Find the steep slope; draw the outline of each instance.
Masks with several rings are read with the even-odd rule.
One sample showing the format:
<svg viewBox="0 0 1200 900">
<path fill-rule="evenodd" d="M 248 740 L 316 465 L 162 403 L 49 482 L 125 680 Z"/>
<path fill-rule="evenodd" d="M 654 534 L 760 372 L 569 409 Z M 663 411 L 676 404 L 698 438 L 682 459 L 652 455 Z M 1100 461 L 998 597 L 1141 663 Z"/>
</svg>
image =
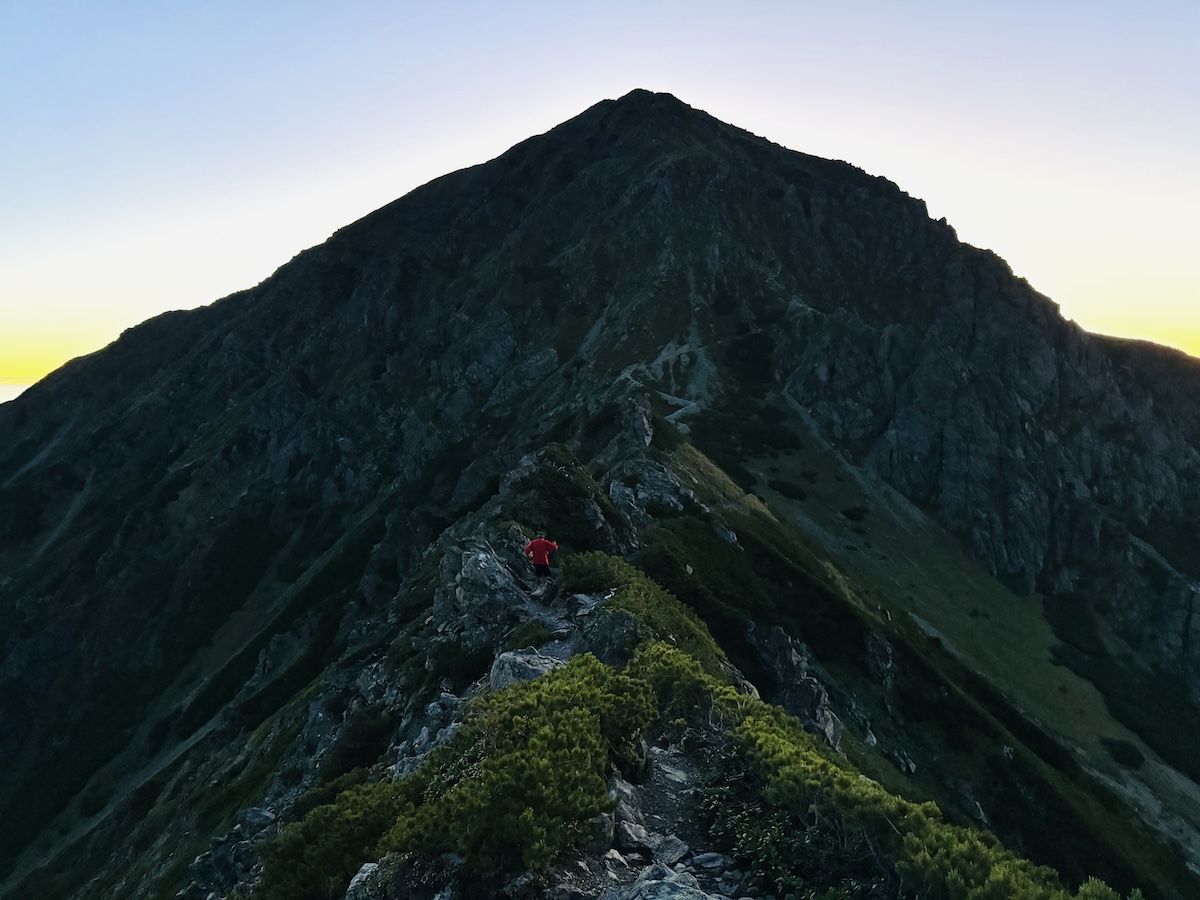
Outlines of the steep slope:
<svg viewBox="0 0 1200 900">
<path fill-rule="evenodd" d="M 566 534 L 564 550 L 627 554 L 704 616 L 737 666 L 755 683 L 783 682 L 745 632 L 747 619 L 804 637 L 869 723 L 910 778 L 888 777 L 981 822 L 1077 882 L 1110 856 L 1112 883 L 1186 897 L 1184 859 L 1199 863 L 1196 808 L 1169 796 L 1192 791 L 1200 658 L 1191 634 L 1194 580 L 1185 546 L 1198 482 L 1192 360 L 1083 334 L 993 256 L 966 246 L 887 180 L 771 145 L 660 95 L 639 92 L 601 105 L 487 164 L 441 178 L 339 232 L 250 291 L 134 328 L 104 352 L 73 362 L 0 411 L 0 635 L 0 798 L 6 893 L 39 882 L 48 896 L 102 896 L 121 877 L 125 895 L 162 896 L 197 878 L 184 864 L 266 796 L 283 816 L 302 793 L 399 751 L 404 715 L 427 705 L 440 677 L 456 698 L 528 617 L 488 606 L 475 639 L 433 640 L 389 669 L 372 667 L 405 634 L 413 638 L 449 588 L 432 552 L 496 516 Z M 757 490 L 777 521 L 750 551 L 778 568 L 764 581 L 729 582 L 732 566 L 702 566 L 743 543 L 715 544 L 702 559 L 683 551 L 758 509 Z M 556 441 L 584 460 L 595 497 L 513 490 L 523 457 Z M 1061 775 L 998 775 L 937 722 L 981 706 L 979 732 Z M 867 697 L 868 633 L 895 644 L 913 672 L 907 698 Z M 1051 653 L 1105 694 L 1120 727 L 1094 693 L 1072 721 L 1040 685 Z M 1146 818 L 1183 845 L 1163 859 L 1145 838 L 1105 832 L 1128 811 L 1097 779 L 1157 807 Z M 801 545 L 809 574 L 829 597 L 821 615 L 771 595 L 793 583 Z M 953 599 L 969 591 L 978 640 L 927 649 L 925 633 L 970 634 Z M 650 489 L 681 465 L 709 513 L 691 511 L 675 490 Z M 1137 769 L 1112 764 L 1111 746 L 1150 761 Z M 1079 846 L 1053 847 L 1057 825 L 1081 834 Z M 717 464 L 689 469 L 677 454 L 702 451 Z M 1061 686 L 1082 696 L 1093 687 L 1064 670 Z M 136 821 L 153 822 L 131 846 L 120 839 Z M 844 633 L 856 601 L 872 619 Z M 644 457 L 652 433 L 672 462 Z M 437 676 L 389 679 L 405 665 Z M 964 698 L 929 716 L 944 694 Z M 701 588 L 683 577 L 707 568 Z"/>
</svg>

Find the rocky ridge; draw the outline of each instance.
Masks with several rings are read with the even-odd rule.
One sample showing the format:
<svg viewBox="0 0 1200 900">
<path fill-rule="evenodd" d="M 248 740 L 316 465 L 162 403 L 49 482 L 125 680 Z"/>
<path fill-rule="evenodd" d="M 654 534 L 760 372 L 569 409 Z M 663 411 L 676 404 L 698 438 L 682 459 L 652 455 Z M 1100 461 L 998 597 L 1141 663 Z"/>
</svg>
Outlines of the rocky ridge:
<svg viewBox="0 0 1200 900">
<path fill-rule="evenodd" d="M 564 595 L 557 581 L 537 586 L 521 550 L 528 537 L 512 526 L 498 536 L 476 515 L 445 533 L 426 553 L 441 558 L 438 583 L 429 615 L 409 639 L 424 659 L 436 659 L 438 645 L 454 652 L 483 652 L 488 673 L 456 694 L 451 680 L 442 680 L 425 706 L 414 708 L 413 697 L 402 690 L 378 653 L 371 664 L 326 674 L 319 695 L 308 701 L 308 717 L 292 746 L 305 748 L 291 759 L 301 771 L 274 781 L 259 806 L 239 811 L 235 826 L 188 866 L 191 883 L 177 895 L 183 900 L 210 900 L 235 891 L 250 895 L 263 873 L 256 846 L 274 836 L 304 793 L 320 787 L 329 757 L 344 741 L 357 711 L 383 708 L 397 723 L 383 757 L 391 777 L 404 777 L 455 734 L 464 698 L 543 676 L 579 652 L 616 665 L 629 661 L 638 640 L 635 619 L 627 613 L 606 610 L 612 592 Z M 612 808 L 595 822 L 590 846 L 537 880 L 522 875 L 503 888 L 502 896 L 601 897 L 610 900 L 675 897 L 702 900 L 762 895 L 728 856 L 688 844 L 705 838 L 693 822 L 696 793 L 712 773 L 701 770 L 697 756 L 666 740 L 646 746 L 637 785 L 617 775 L 608 782 Z M 842 730 L 822 683 L 808 671 L 814 664 L 806 650 L 776 626 L 760 638 L 762 658 L 782 687 L 784 706 L 836 750 Z M 392 897 L 449 896 L 447 884 L 414 879 L 412 870 L 385 859 L 365 862 L 347 888 L 346 900 L 380 900 Z M 624 465 L 658 472 L 662 482 L 625 506 L 646 522 L 653 521 L 643 503 L 670 500 L 680 509 L 691 492 L 647 456 L 636 462 L 627 455 Z M 543 454 L 532 454 L 518 462 L 492 506 L 502 508 L 512 503 L 521 483 L 538 472 L 557 474 L 561 466 Z M 393 635 L 387 623 L 368 620 L 357 623 L 357 640 L 369 646 Z M 497 651 L 532 625 L 543 640 L 539 646 Z M 644 401 L 634 405 L 632 438 L 645 434 Z M 740 689 L 756 695 L 755 687 L 735 673 Z M 259 670 L 269 669 L 270 647 L 260 657 Z M 328 714 L 334 705 L 346 707 L 341 717 Z M 702 740 L 717 742 L 716 731 Z"/>
<path fill-rule="evenodd" d="M 929 674 L 924 654 L 969 679 L 972 653 L 924 608 L 942 586 L 894 574 L 912 548 L 887 530 L 926 534 L 931 559 L 963 542 L 984 570 L 959 583 L 981 628 L 1037 597 L 1058 636 L 1054 659 L 1105 696 L 1102 725 L 1038 721 L 1036 688 L 1015 705 L 982 681 L 969 689 L 1014 734 L 986 745 L 1030 748 L 1076 779 L 1076 765 L 1163 801 L 1143 767 L 1112 768 L 1094 735 L 1190 784 L 1200 671 L 1192 608 L 1197 576 L 1188 551 L 1196 489 L 1195 362 L 1164 350 L 1085 335 L 993 255 L 965 246 L 894 185 L 848 166 L 783 150 L 660 95 L 635 92 L 516 147 L 492 163 L 438 179 L 303 253 L 260 286 L 191 313 L 168 314 L 131 330 L 109 349 L 69 365 L 0 410 L 7 443 L 0 451 L 0 801 L 4 894 L 37 882 L 67 850 L 80 861 L 48 895 L 92 896 L 117 884 L 131 897 L 186 880 L 174 849 L 214 834 L 241 855 L 306 793 L 383 757 L 416 760 L 452 732 L 464 684 L 424 684 L 415 669 L 452 680 L 491 663 L 500 644 L 523 627 L 549 659 L 587 647 L 618 662 L 636 622 L 548 607 L 517 577 L 520 528 L 555 525 L 573 551 L 599 549 L 638 560 L 703 615 L 749 683 L 838 745 L 848 731 L 957 813 L 1024 847 L 1042 847 L 1035 820 L 1048 806 L 1029 782 L 1010 799 L 933 736 L 958 687 Z M 812 565 L 778 562 L 779 537 L 746 536 L 769 513 L 778 529 L 800 528 Z M 403 633 L 421 664 L 399 679 L 388 649 Z M 114 833 L 143 817 L 154 824 L 122 853 L 111 854 Z M 1176 808 L 1183 860 L 1200 814 Z M 254 867 L 251 854 L 217 867 L 244 882 Z M 725 576 L 748 553 L 771 569 Z M 838 603 L 870 611 L 871 626 L 840 617 Z M 506 527 L 476 514 L 503 501 Z M 955 660 L 916 647 L 935 639 Z"/>
</svg>

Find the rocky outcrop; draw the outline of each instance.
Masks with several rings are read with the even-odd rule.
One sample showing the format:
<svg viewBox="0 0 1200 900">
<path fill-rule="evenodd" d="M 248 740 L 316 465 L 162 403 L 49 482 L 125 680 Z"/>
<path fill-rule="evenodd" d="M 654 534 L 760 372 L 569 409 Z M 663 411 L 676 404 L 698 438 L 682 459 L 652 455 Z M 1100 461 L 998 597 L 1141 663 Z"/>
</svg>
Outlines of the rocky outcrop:
<svg viewBox="0 0 1200 900">
<path fill-rule="evenodd" d="M 437 660 L 439 646 L 482 649 L 489 661 L 484 674 L 464 691 L 465 698 L 543 676 L 577 652 L 630 656 L 633 618 L 604 609 L 613 592 L 567 597 L 549 607 L 535 596 L 535 588 L 515 571 L 524 537 L 514 529 L 488 540 L 447 534 L 440 542 L 440 587 L 428 617 L 410 640 L 431 661 Z M 196 900 L 254 889 L 263 874 L 256 844 L 277 835 L 305 791 L 329 780 L 328 761 L 351 740 L 357 715 L 367 709 L 387 724 L 382 757 L 392 778 L 412 773 L 429 752 L 453 738 L 465 705 L 462 697 L 442 689 L 423 707 L 387 667 L 378 663 L 354 668 L 339 667 L 328 672 L 308 706 L 308 718 L 291 746 L 288 784 L 276 782 L 265 798 L 265 806 L 241 810 L 231 831 L 217 838 L 188 866 L 189 884 L 177 895 L 182 900 Z M 642 783 L 635 785 L 616 775 L 610 781 L 611 810 L 596 817 L 593 840 L 583 853 L 545 876 L 516 878 L 498 896 L 592 897 L 625 898 L 677 896 L 710 897 L 701 885 L 735 898 L 741 878 L 724 856 L 694 851 L 678 833 L 692 834 L 695 793 L 711 773 L 703 771 L 676 746 L 643 746 Z M 454 861 L 439 873 L 386 857 L 365 862 L 349 885 L 346 898 L 456 898 Z M 541 645 L 511 650 L 499 649 L 514 627 L 541 624 Z M 616 652 L 613 636 L 627 620 L 631 629 L 622 650 Z M 278 640 L 264 655 L 279 655 L 288 644 Z"/>
<path fill-rule="evenodd" d="M 1061 320 L 1052 304 L 1015 278 L 1001 261 L 986 253 L 966 253 L 922 267 L 911 277 L 945 302 L 923 320 L 902 307 L 893 322 L 873 321 L 850 307 L 821 315 L 808 308 L 789 312 L 806 327 L 786 335 L 781 355 L 795 362 L 785 376 L 786 394 L 864 465 L 924 508 L 936 510 L 968 543 L 974 554 L 1019 590 L 1065 594 L 1105 592 L 1107 613 L 1122 633 L 1153 637 L 1159 663 L 1189 675 L 1194 697 L 1200 700 L 1200 660 L 1184 627 L 1186 598 L 1197 583 L 1153 547 L 1154 541 L 1172 542 L 1162 530 L 1185 527 L 1200 496 L 1200 462 L 1194 421 L 1160 417 L 1156 409 L 1178 389 L 1172 381 L 1197 382 L 1200 367 L 1180 355 L 1172 360 L 1173 379 L 1155 383 L 1130 378 L 1126 366 L 1137 351 L 1111 356 L 1112 344 Z M 1140 573 L 1149 567 L 1162 570 L 1167 589 L 1152 590 Z"/>
<path fill-rule="evenodd" d="M 764 697 L 798 718 L 807 729 L 820 736 L 833 750 L 839 750 L 844 726 L 832 709 L 827 686 L 833 680 L 821 668 L 805 645 L 789 635 L 781 627 L 760 628 L 751 623 L 748 627 L 748 639 L 773 677 L 774 689 Z"/>
</svg>

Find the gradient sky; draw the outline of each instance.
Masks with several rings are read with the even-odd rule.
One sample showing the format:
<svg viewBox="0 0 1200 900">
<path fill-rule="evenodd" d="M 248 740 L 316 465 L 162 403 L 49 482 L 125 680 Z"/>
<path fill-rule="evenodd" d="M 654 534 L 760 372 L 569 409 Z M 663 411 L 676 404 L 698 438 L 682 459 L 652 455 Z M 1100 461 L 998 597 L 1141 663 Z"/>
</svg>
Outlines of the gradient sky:
<svg viewBox="0 0 1200 900">
<path fill-rule="evenodd" d="M 1146 338 L 1200 353 L 1200 2 L 1024 2 L 652 2 L 448 2 L 152 0 L 0 0 L 0 402 L 68 360 L 111 343 L 121 331 L 164 310 L 196 307 L 253 284 L 337 229 L 438 175 L 493 158 L 513 144 L 635 87 L 671 92 L 688 104 L 791 148 L 848 162 L 890 179 L 956 227 L 961 240 L 993 250 L 1088 330 Z"/>
</svg>

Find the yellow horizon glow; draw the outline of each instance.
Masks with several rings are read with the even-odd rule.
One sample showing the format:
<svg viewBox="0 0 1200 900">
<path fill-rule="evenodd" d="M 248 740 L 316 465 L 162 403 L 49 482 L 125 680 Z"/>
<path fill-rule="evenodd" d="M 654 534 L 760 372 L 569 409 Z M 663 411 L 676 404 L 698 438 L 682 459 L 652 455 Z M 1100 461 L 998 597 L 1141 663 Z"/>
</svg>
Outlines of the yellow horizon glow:
<svg viewBox="0 0 1200 900">
<path fill-rule="evenodd" d="M 1129 315 L 1106 320 L 1102 328 L 1090 327 L 1087 322 L 1077 321 L 1080 326 L 1090 333 L 1133 340 L 1146 341 L 1178 350 L 1200 361 L 1200 327 L 1156 320 L 1149 321 Z"/>
<path fill-rule="evenodd" d="M 17 340 L 0 334 L 0 385 L 24 388 L 37 382 L 73 359 L 99 351 L 112 342 L 117 335 L 109 330 L 76 327 L 52 331 L 42 328 L 31 339 Z M 1064 317 L 1074 319 L 1079 326 L 1089 333 L 1149 342 L 1175 348 L 1200 361 L 1200 325 L 1185 324 L 1183 317 L 1168 320 L 1160 317 L 1147 317 L 1145 309 L 1123 311 L 1111 310 L 1105 315 L 1093 315 L 1085 319 L 1072 316 L 1069 310 L 1063 310 Z"/>
<path fill-rule="evenodd" d="M 467 17 L 431 4 L 417 16 L 403 4 L 352 3 L 355 15 L 326 4 L 299 15 L 282 4 L 218 4 L 171 6 L 28 4 L 0 34 L 0 89 L 10 133 L 0 179 L 0 379 L 39 379 L 73 357 L 97 351 L 124 330 L 167 309 L 193 308 L 255 284 L 298 252 L 377 207 L 455 168 L 479 164 L 599 102 L 638 87 L 669 92 L 695 108 L 804 154 L 846 160 L 920 198 L 966 242 L 993 251 L 1087 331 L 1155 341 L 1200 357 L 1200 281 L 1194 264 L 1200 184 L 1196 108 L 1197 58 L 1191 38 L 1195 3 L 1149 14 L 1128 5 L 1103 5 L 1082 15 L 1070 5 L 871 4 L 870 12 L 832 4 L 691 4 L 683 17 L 674 4 L 567 5 L 548 17 L 545 3 L 511 4 Z"/>
<path fill-rule="evenodd" d="M 84 333 L 75 333 L 64 339 L 46 338 L 32 342 L 18 343 L 0 336 L 0 382 L 12 385 L 32 385 L 73 359 L 96 352 L 112 341 Z"/>
<path fill-rule="evenodd" d="M 567 114 L 556 108 L 528 112 L 528 120 L 504 121 L 504 129 L 451 131 L 439 142 L 411 146 L 403 156 L 371 151 L 323 172 L 282 172 L 255 185 L 156 206 L 150 214 L 124 211 L 103 222 L 53 228 L 55 242 L 26 230 L 0 249 L 0 298 L 23 298 L 5 311 L 0 336 L 0 382 L 31 385 L 73 358 L 101 350 L 126 329 L 167 309 L 193 308 L 254 285 L 302 249 L 321 243 L 336 229 L 441 174 L 494 157 L 518 139 L 562 121 Z M 1079 163 L 1073 146 L 1044 138 L 1034 146 L 992 147 L 987 141 L 936 130 L 941 119 L 931 111 L 925 131 L 910 135 L 896 122 L 865 116 L 866 125 L 833 119 L 820 129 L 802 117 L 781 117 L 779 108 L 740 110 L 732 97 L 728 109 L 714 109 L 717 117 L 768 135 L 792 148 L 830 158 L 847 158 L 867 171 L 893 179 L 902 190 L 927 202 L 932 218 L 946 217 L 964 242 L 992 250 L 1088 332 L 1159 343 L 1200 358 L 1200 322 L 1189 324 L 1194 315 L 1190 207 L 1171 203 L 1183 163 L 1127 171 L 1121 198 L 1126 212 L 1114 216 L 1111 195 L 1094 189 L 1112 175 L 1100 162 Z M 979 164 L 985 169 L 1017 168 L 1025 174 L 1019 182 L 981 178 Z M 930 156 L 927 146 L 949 144 L 960 141 L 953 154 Z M 892 136 L 886 145 L 869 140 L 880 129 Z M 683 101 L 705 106 L 683 90 L 674 91 Z M 586 104 L 566 99 L 560 104 L 573 110 Z M 842 135 L 842 144 L 827 142 L 826 135 Z"/>
</svg>

